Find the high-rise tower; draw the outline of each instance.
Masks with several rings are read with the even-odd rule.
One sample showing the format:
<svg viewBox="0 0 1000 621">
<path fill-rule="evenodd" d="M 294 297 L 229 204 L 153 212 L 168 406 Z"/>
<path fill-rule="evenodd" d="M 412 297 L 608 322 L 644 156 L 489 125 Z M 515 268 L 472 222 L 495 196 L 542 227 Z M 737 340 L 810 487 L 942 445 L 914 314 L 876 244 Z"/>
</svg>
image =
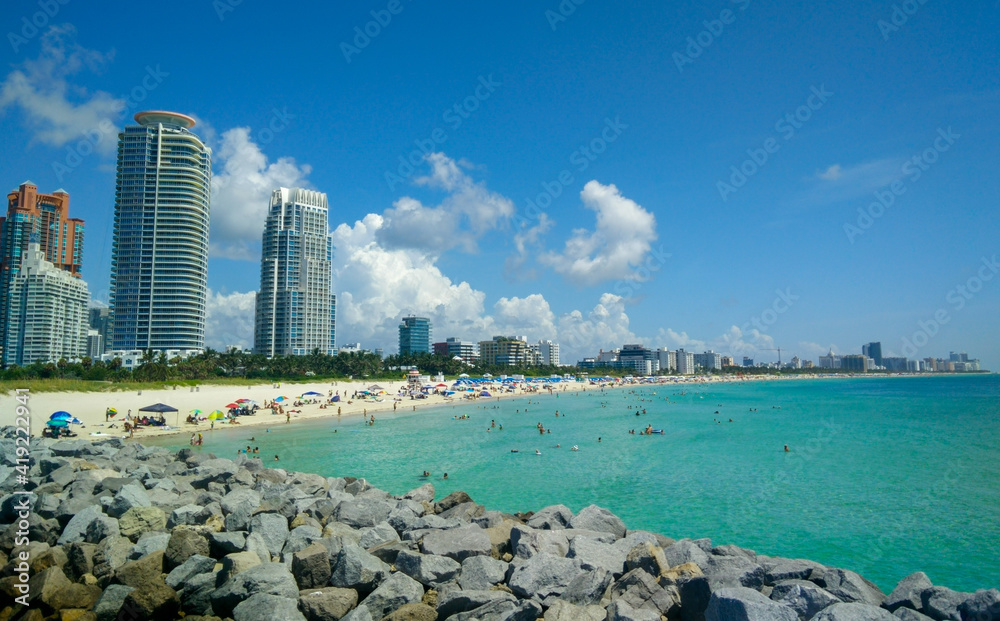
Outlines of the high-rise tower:
<svg viewBox="0 0 1000 621">
<path fill-rule="evenodd" d="M 135 114 L 136 125 L 129 125 L 119 134 L 111 284 L 112 350 L 175 350 L 191 353 L 204 349 L 207 279 L 209 216 L 211 185 L 211 150 L 190 130 L 196 122 L 191 117 L 173 112 L 149 111 Z"/>
<path fill-rule="evenodd" d="M 431 353 L 431 322 L 427 317 L 405 316 L 399 326 L 399 355 L 407 355 L 419 353 Z"/>
<path fill-rule="evenodd" d="M 269 357 L 307 354 L 316 349 L 330 355 L 336 353 L 335 339 L 336 335 L 335 324 L 336 299 L 332 289 L 333 240 L 329 230 L 329 213 L 327 197 L 324 193 L 298 188 L 280 188 L 273 191 L 262 239 L 261 284 L 256 300 L 254 351 Z"/>
</svg>

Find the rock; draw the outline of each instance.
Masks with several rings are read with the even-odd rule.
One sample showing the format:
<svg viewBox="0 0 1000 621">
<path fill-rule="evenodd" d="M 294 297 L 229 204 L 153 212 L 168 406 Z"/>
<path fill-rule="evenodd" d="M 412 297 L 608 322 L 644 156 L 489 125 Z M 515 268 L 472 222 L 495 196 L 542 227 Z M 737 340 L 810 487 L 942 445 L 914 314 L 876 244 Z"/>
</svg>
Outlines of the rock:
<svg viewBox="0 0 1000 621">
<path fill-rule="evenodd" d="M 636 609 L 631 606 L 624 600 L 613 601 L 607 610 L 607 621 L 660 621 L 660 615 L 652 610 L 646 609 Z"/>
<path fill-rule="evenodd" d="M 711 598 L 712 592 L 707 577 L 697 576 L 680 582 L 677 587 L 680 593 L 681 603 L 681 615 L 682 621 L 704 621 L 704 615 Z"/>
<path fill-rule="evenodd" d="M 146 532 L 163 530 L 166 526 L 166 515 L 163 510 L 157 507 L 147 507 L 137 506 L 131 508 L 119 518 L 119 527 L 121 535 L 127 537 L 133 541 L 137 540 L 140 535 Z"/>
<path fill-rule="evenodd" d="M 444 498 L 435 505 L 435 513 L 439 514 L 461 504 L 474 502 L 470 496 L 465 491 L 455 491 Z"/>
<path fill-rule="evenodd" d="M 222 574 L 221 578 L 223 582 L 227 581 L 242 572 L 263 564 L 259 556 L 253 552 L 246 551 L 227 554 L 222 560 Z"/>
<path fill-rule="evenodd" d="M 424 585 L 431 586 L 450 581 L 456 578 L 464 566 L 452 559 L 447 557 L 429 554 L 422 554 L 406 550 L 401 550 L 396 557 L 395 564 L 397 570 Z M 469 557 L 466 561 L 476 558 L 488 558 L 486 557 Z M 374 615 L 375 610 L 369 606 Z"/>
<path fill-rule="evenodd" d="M 961 621 L 961 616 L 958 607 L 973 595 L 959 592 L 943 587 L 931 587 L 921 592 L 921 600 L 922 604 L 921 611 L 926 615 L 938 621 Z"/>
<path fill-rule="evenodd" d="M 358 595 L 356 590 L 333 587 L 327 587 L 320 589 L 308 589 L 300 591 L 299 598 L 299 605 L 308 621 L 326 621 L 332 619 L 340 619 L 356 606 L 358 601 Z"/>
<path fill-rule="evenodd" d="M 127 562 L 133 545 L 128 538 L 121 536 L 107 538 L 97 545 L 94 552 L 92 574 L 100 581 L 108 581 L 116 570 Z"/>
<path fill-rule="evenodd" d="M 406 542 L 398 541 L 381 545 L 368 550 L 370 553 L 389 565 L 395 564 L 398 554 L 403 551 L 415 551 L 412 542 Z"/>
<path fill-rule="evenodd" d="M 783 580 L 808 580 L 813 570 L 818 570 L 821 572 L 825 569 L 821 564 L 811 561 L 800 559 L 790 559 L 777 557 L 773 557 L 762 563 L 761 563 L 765 570 L 765 580 L 767 585 L 773 585 Z"/>
<path fill-rule="evenodd" d="M 405 604 L 416 603 L 420 602 L 424 592 L 423 586 L 417 581 L 402 573 L 393 573 L 385 580 L 370 594 L 360 603 L 367 608 L 374 618 L 382 618 Z"/>
<path fill-rule="evenodd" d="M 151 501 L 144 487 L 138 483 L 131 483 L 121 487 L 115 496 L 108 508 L 108 515 L 116 518 L 120 518 L 130 509 L 137 506 L 148 507 L 152 505 Z"/>
<path fill-rule="evenodd" d="M 656 580 L 645 571 L 637 568 L 627 573 L 611 587 L 611 597 L 613 601 L 623 601 L 633 608 L 650 610 L 669 617 L 676 617 L 680 607 L 680 595 L 677 589 L 672 586 L 665 588 L 660 586 Z"/>
<path fill-rule="evenodd" d="M 441 594 L 438 601 L 437 610 L 439 619 L 447 619 L 453 615 L 464 612 L 478 609 L 486 605 L 499 601 L 505 601 L 515 605 L 510 608 L 516 608 L 516 600 L 514 596 L 504 591 L 488 590 L 484 591 L 470 590 L 459 590 L 455 589 Z"/>
<path fill-rule="evenodd" d="M 561 600 L 555 600 L 555 603 L 546 610 L 544 616 L 544 621 L 603 621 L 607 618 L 607 614 L 604 608 L 596 605 L 580 606 Z"/>
<path fill-rule="evenodd" d="M 75 582 L 80 580 L 84 574 L 93 574 L 94 564 L 94 557 L 98 546 L 93 544 L 85 543 L 74 543 L 66 546 L 65 551 L 67 558 L 67 562 L 64 567 L 64 571 L 69 579 Z"/>
<path fill-rule="evenodd" d="M 142 589 L 157 581 L 161 581 L 164 564 L 164 554 L 161 550 L 149 554 L 139 559 L 126 562 L 115 572 L 115 581 L 138 589 Z"/>
<path fill-rule="evenodd" d="M 512 529 L 519 524 L 513 520 L 505 519 L 499 525 L 484 529 L 490 539 L 491 547 L 491 556 L 499 560 L 503 554 L 511 552 L 511 535 Z"/>
<path fill-rule="evenodd" d="M 708 557 L 706 564 L 702 569 L 713 590 L 724 588 L 741 586 L 758 590 L 765 584 L 765 572 L 763 568 L 745 556 L 712 556 Z"/>
<path fill-rule="evenodd" d="M 299 610 L 297 598 L 290 598 L 264 593 L 256 593 L 237 605 L 233 612 L 233 621 L 273 621 L 277 619 L 291 621 L 305 621 L 305 618 Z"/>
<path fill-rule="evenodd" d="M 900 607 L 893 614 L 894 617 L 903 621 L 934 621 L 933 619 L 921 613 L 906 607 Z M 975 617 L 971 617 L 970 619 L 975 619 Z"/>
<path fill-rule="evenodd" d="M 360 596 L 366 596 L 373 591 L 390 573 L 389 566 L 355 544 L 347 542 L 342 547 L 335 561 L 331 563 L 332 571 L 330 582 L 331 586 L 356 589 Z"/>
<path fill-rule="evenodd" d="M 188 615 L 213 615 L 211 597 L 218 585 L 220 575 L 216 572 L 208 572 L 190 577 L 184 585 L 182 596 L 182 610 Z"/>
<path fill-rule="evenodd" d="M 253 489 L 240 487 L 230 492 L 220 500 L 220 506 L 225 516 L 226 530 L 243 530 L 247 528 L 250 518 L 254 511 L 261 503 L 261 495 Z"/>
<path fill-rule="evenodd" d="M 208 508 L 200 505 L 188 504 L 177 508 L 172 511 L 167 521 L 167 527 L 172 530 L 178 526 L 187 525 L 193 526 L 203 524 L 207 521 L 212 514 Z"/>
<path fill-rule="evenodd" d="M 614 534 L 619 539 L 625 536 L 626 528 L 622 520 L 606 509 L 593 505 L 591 505 L 581 510 L 578 514 L 571 519 L 569 526 L 574 529 L 583 529 Z"/>
<path fill-rule="evenodd" d="M 559 598 L 576 605 L 585 606 L 597 604 L 603 600 L 612 582 L 612 575 L 602 568 L 578 574 L 560 594 Z"/>
<path fill-rule="evenodd" d="M 586 537 L 575 537 L 570 543 L 568 557 L 580 559 L 582 569 L 589 570 L 601 568 L 609 572 L 616 578 L 623 574 L 627 553 L 609 544 L 599 542 Z"/>
<path fill-rule="evenodd" d="M 93 609 L 98 621 L 114 621 L 125 600 L 126 596 L 135 589 L 127 585 L 113 584 L 105 588 Z"/>
<path fill-rule="evenodd" d="M 102 591 L 99 586 L 74 583 L 70 583 L 64 574 L 60 579 L 61 567 L 52 567 L 41 572 L 49 574 L 48 578 L 43 580 L 43 591 L 41 595 L 36 601 L 42 601 L 54 610 L 75 609 L 90 610 L 102 595 Z"/>
<path fill-rule="evenodd" d="M 170 541 L 171 534 L 166 532 L 147 532 L 140 536 L 135 545 L 131 547 L 129 554 L 129 559 L 134 560 L 141 558 L 153 552 L 160 551 L 165 551 Z"/>
<path fill-rule="evenodd" d="M 215 614 L 221 617 L 230 617 L 238 604 L 258 593 L 262 593 L 294 599 L 298 598 L 299 591 L 291 574 L 285 569 L 284 565 L 277 563 L 269 563 L 252 567 L 231 577 L 217 590 L 211 596 L 211 603 Z"/>
<path fill-rule="evenodd" d="M 84 537 L 84 542 L 95 544 L 110 536 L 119 536 L 120 532 L 118 520 L 101 514 L 88 524 Z"/>
<path fill-rule="evenodd" d="M 818 584 L 843 602 L 853 602 L 862 603 L 877 607 L 881 606 L 886 596 L 877 586 L 852 571 L 834 568 L 825 568 L 822 572 L 814 571 L 808 579 Z"/>
<path fill-rule="evenodd" d="M 281 515 L 273 513 L 259 513 L 251 518 L 249 528 L 250 534 L 260 534 L 272 558 L 280 553 L 288 537 L 289 532 L 287 519 Z"/>
<path fill-rule="evenodd" d="M 365 606 L 359 606 L 343 617 L 341 621 L 380 621 L 373 618 L 371 614 Z"/>
<path fill-rule="evenodd" d="M 838 599 L 824 589 L 810 582 L 803 580 L 783 580 L 774 586 L 770 596 L 771 599 L 790 607 L 803 619 L 810 619 L 821 610 L 835 603 L 840 603 Z"/>
<path fill-rule="evenodd" d="M 479 590 L 488 590 L 493 586 L 504 581 L 509 564 L 487 556 L 473 556 L 465 559 L 461 564 L 461 570 L 458 581 L 462 589 Z"/>
<path fill-rule="evenodd" d="M 272 562 L 272 556 L 268 547 L 267 543 L 261 534 L 259 532 L 249 534 L 246 538 L 245 551 L 253 552 L 258 555 L 262 563 L 267 563 Z"/>
<path fill-rule="evenodd" d="M 916 572 L 902 579 L 884 601 L 883 606 L 891 612 L 901 607 L 906 607 L 915 610 L 922 610 L 921 593 L 925 590 L 931 588 L 933 584 L 924 572 Z"/>
<path fill-rule="evenodd" d="M 395 542 L 400 540 L 399 536 L 395 529 L 387 522 L 381 522 L 373 527 L 363 530 L 359 545 L 366 549 L 370 549 L 388 543 Z"/>
<path fill-rule="evenodd" d="M 569 551 L 569 542 L 566 529 L 552 530 L 538 530 L 522 525 L 515 525 L 510 532 L 510 541 L 511 553 L 520 558 L 529 558 L 539 553 L 545 553 L 557 556 L 566 556 Z"/>
<path fill-rule="evenodd" d="M 436 491 L 432 483 L 427 483 L 409 492 L 402 497 L 405 499 L 412 500 L 419 503 L 426 502 L 433 502 Z"/>
<path fill-rule="evenodd" d="M 458 519 L 463 522 L 470 522 L 474 519 L 483 516 L 486 508 L 473 502 L 459 504 L 439 514 L 440 518 L 453 519 Z"/>
<path fill-rule="evenodd" d="M 625 571 L 630 571 L 637 568 L 641 568 L 652 576 L 657 577 L 670 569 L 668 562 L 662 548 L 650 542 L 643 542 L 626 551 L 625 564 Z M 615 545 L 617 549 L 621 550 L 621 547 Z"/>
<path fill-rule="evenodd" d="M 694 563 L 704 570 L 708 563 L 709 556 L 704 550 L 691 540 L 687 539 L 683 539 L 676 542 L 663 550 L 668 564 L 671 567 L 687 563 Z"/>
<path fill-rule="evenodd" d="M 210 547 L 207 538 L 192 530 L 185 528 L 177 528 L 172 533 L 165 551 L 165 568 L 169 571 L 181 565 L 189 558 L 195 555 L 208 557 L 210 553 Z"/>
<path fill-rule="evenodd" d="M 559 504 L 546 507 L 536 513 L 526 522 L 527 526 L 537 529 L 563 529 L 568 528 L 573 516 L 572 511 L 564 505 Z"/>
<path fill-rule="evenodd" d="M 450 557 L 460 563 L 468 557 L 478 555 L 489 555 L 492 549 L 490 539 L 486 532 L 477 526 L 471 525 L 445 531 L 438 531 L 432 532 L 425 536 L 421 543 L 421 548 L 424 553 Z"/>
<path fill-rule="evenodd" d="M 515 594 L 524 598 L 536 598 L 541 600 L 551 596 L 559 596 L 576 576 L 583 572 L 578 559 L 568 559 L 542 553 L 534 556 L 516 567 L 509 578 L 508 585 Z"/>
<path fill-rule="evenodd" d="M 437 612 L 434 608 L 422 603 L 410 603 L 402 606 L 392 613 L 384 617 L 382 621 L 436 621 L 437 617 Z"/>
<path fill-rule="evenodd" d="M 329 584 L 332 571 L 330 564 L 330 553 L 327 547 L 320 543 L 314 543 L 295 553 L 292 558 L 291 571 L 300 589 L 320 588 Z"/>
<path fill-rule="evenodd" d="M 856 602 L 849 603 L 836 603 L 819 612 L 811 621 L 895 621 L 898 619 L 884 609 L 878 607 Z"/>
<path fill-rule="evenodd" d="M 963 621 L 969 620 L 982 621 L 1000 621 L 1000 592 L 995 588 L 987 590 L 978 590 L 958 606 L 961 614 Z"/>
<path fill-rule="evenodd" d="M 71 518 L 64 528 L 57 542 L 58 545 L 65 545 L 76 542 L 81 542 L 85 541 L 87 531 L 92 522 L 100 518 L 105 517 L 99 505 L 90 505 L 77 513 Z"/>
<path fill-rule="evenodd" d="M 378 499 L 368 498 L 355 498 L 354 500 L 341 502 L 337 507 L 334 513 L 336 520 L 355 528 L 372 527 L 387 519 L 393 508 L 389 503 Z"/>
<path fill-rule="evenodd" d="M 210 555 L 214 558 L 219 558 L 227 554 L 244 550 L 246 543 L 246 535 L 242 532 L 227 532 L 213 532 L 208 534 L 208 538 L 210 547 Z"/>
<path fill-rule="evenodd" d="M 757 591 L 744 587 L 722 588 L 713 593 L 705 612 L 705 621 L 798 621 L 798 617 L 792 609 L 772 601 Z"/>
<path fill-rule="evenodd" d="M 176 591 L 165 584 L 162 580 L 154 582 L 135 589 L 126 596 L 119 614 L 119 619 L 174 619 L 180 609 L 180 599 Z"/>
<path fill-rule="evenodd" d="M 176 590 L 182 590 L 187 581 L 194 576 L 212 571 L 215 565 L 215 560 L 207 556 L 196 554 L 189 557 L 181 564 L 177 566 L 169 572 L 165 579 L 165 583 L 172 588 Z"/>
</svg>

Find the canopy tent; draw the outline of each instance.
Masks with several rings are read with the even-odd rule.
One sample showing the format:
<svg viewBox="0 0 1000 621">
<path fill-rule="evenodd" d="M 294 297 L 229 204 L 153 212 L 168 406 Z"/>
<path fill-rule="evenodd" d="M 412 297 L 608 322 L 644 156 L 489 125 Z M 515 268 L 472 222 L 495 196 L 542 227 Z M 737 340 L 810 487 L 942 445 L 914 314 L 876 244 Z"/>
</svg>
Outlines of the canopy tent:
<svg viewBox="0 0 1000 621">
<path fill-rule="evenodd" d="M 138 409 L 139 412 L 151 412 L 162 413 L 173 412 L 177 413 L 177 421 L 175 422 L 179 427 L 179 412 L 177 408 L 161 403 L 158 403 Z"/>
<path fill-rule="evenodd" d="M 378 392 L 384 390 L 384 388 L 379 385 L 376 384 L 368 387 L 368 391 L 377 393 Z"/>
</svg>

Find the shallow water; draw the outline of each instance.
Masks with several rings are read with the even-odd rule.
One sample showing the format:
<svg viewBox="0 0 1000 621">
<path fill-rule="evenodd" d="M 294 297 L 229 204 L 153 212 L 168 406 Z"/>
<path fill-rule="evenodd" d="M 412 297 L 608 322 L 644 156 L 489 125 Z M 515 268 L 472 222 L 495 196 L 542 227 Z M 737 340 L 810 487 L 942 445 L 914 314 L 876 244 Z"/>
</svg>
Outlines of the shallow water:
<svg viewBox="0 0 1000 621">
<path fill-rule="evenodd" d="M 233 458 L 252 434 L 266 464 L 332 476 L 360 476 L 391 493 L 403 493 L 425 482 L 418 474 L 427 469 L 440 497 L 460 488 L 488 508 L 511 512 L 533 510 L 561 502 L 576 511 L 591 503 L 611 508 L 630 528 L 655 530 L 671 537 L 710 537 L 715 544 L 732 543 L 767 554 L 810 559 L 859 572 L 887 591 L 912 571 L 925 571 L 934 583 L 965 591 L 1000 585 L 1000 376 L 869 378 L 654 387 L 546 395 L 381 415 L 372 428 L 359 419 L 317 421 L 286 425 L 276 415 L 274 427 L 218 430 L 206 434 L 205 450 Z M 187 445 L 180 436 L 144 442 L 180 448 Z M 666 430 L 665 435 L 629 435 L 649 425 Z M 551 434 L 539 435 L 536 423 L 551 429 Z M 504 428 L 488 432 L 492 418 Z M 470 413 L 471 420 L 453 419 Z"/>
</svg>

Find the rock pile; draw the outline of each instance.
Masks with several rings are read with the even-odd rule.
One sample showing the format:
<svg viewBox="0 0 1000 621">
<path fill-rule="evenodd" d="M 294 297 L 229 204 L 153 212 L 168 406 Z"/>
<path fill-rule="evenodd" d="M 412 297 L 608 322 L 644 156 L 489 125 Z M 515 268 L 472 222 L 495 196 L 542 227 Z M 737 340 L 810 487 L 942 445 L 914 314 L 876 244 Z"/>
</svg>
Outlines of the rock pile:
<svg viewBox="0 0 1000 621">
<path fill-rule="evenodd" d="M 175 453 L 115 439 L 100 442 L 32 440 L 29 495 L 12 493 L 23 488 L 9 467 L 0 465 L 0 620 L 98 621 L 160 619 L 232 619 L 236 621 L 535 621 L 660 621 L 756 621 L 957 620 L 1000 621 L 1000 590 L 960 593 L 932 584 L 922 572 L 906 577 L 888 596 L 856 573 L 804 560 L 768 557 L 734 546 L 713 546 L 708 539 L 675 541 L 651 532 L 633 531 L 608 510 L 592 505 L 576 513 L 561 504 L 517 517 L 488 510 L 460 491 L 437 501 L 431 483 L 398 497 L 374 488 L 363 479 L 288 472 L 242 456 L 232 460 L 188 449 Z M 30 558 L 28 607 L 14 601 L 21 595 L 17 554 L 24 550 Z M 16 545 L 21 524 L 16 505 L 29 498 L 28 546 Z M 0 440 L 4 456 L 14 455 L 15 448 L 9 428 Z"/>
</svg>

